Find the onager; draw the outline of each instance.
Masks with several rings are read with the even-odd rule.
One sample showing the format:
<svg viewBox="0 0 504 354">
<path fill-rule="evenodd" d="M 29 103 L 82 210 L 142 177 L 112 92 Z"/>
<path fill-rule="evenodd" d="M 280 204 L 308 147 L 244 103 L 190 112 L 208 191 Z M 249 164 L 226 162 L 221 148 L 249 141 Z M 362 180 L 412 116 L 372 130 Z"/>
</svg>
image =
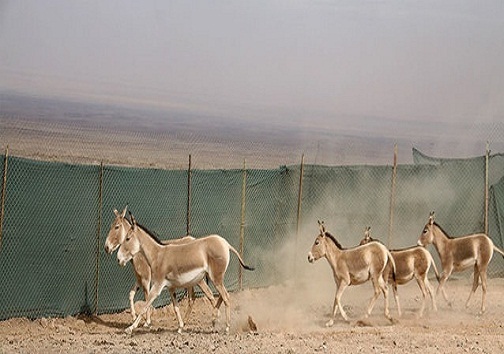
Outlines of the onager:
<svg viewBox="0 0 504 354">
<path fill-rule="evenodd" d="M 395 274 L 395 264 L 392 256 L 385 246 L 377 242 L 372 242 L 368 244 L 349 249 L 344 249 L 332 234 L 326 231 L 324 224 L 319 221 L 320 231 L 308 255 L 308 261 L 312 263 L 320 258 L 325 257 L 332 269 L 335 282 L 337 287 L 333 307 L 332 317 L 326 324 L 328 327 L 333 325 L 338 309 L 345 320 L 350 321 L 341 303 L 341 297 L 345 289 L 349 286 L 362 284 L 369 280 L 373 282 L 374 294 L 369 303 L 367 310 L 366 317 L 370 315 L 381 290 L 384 296 L 385 308 L 384 310 L 386 318 L 392 321 L 389 311 L 388 298 L 388 287 L 382 276 L 387 264 L 391 264 L 392 274 Z"/>
<path fill-rule="evenodd" d="M 151 268 L 152 278 L 152 284 L 146 304 L 131 326 L 126 329 L 126 333 L 131 333 L 138 325 L 142 316 L 160 294 L 164 287 L 168 288 L 179 326 L 178 330 L 180 334 L 184 326 L 175 294 L 175 288 L 184 288 L 199 284 L 207 274 L 220 295 L 215 307 L 217 311 L 213 322 L 215 325 L 218 315 L 218 309 L 223 301 L 226 308 L 226 334 L 230 330 L 230 302 L 229 295 L 224 285 L 224 276 L 229 264 L 231 250 L 237 256 L 241 266 L 249 271 L 254 269 L 245 265 L 240 255 L 225 239 L 218 235 L 212 235 L 197 239 L 189 243 L 176 245 L 172 244 L 166 245 L 159 242 L 144 228 L 138 224 L 132 215 L 132 225 L 127 233 L 125 241 L 120 246 L 117 256 L 120 265 L 123 266 L 137 254 L 142 253 Z"/>
<path fill-rule="evenodd" d="M 463 236 L 455 238 L 449 237 L 445 231 L 434 221 L 434 212 L 431 212 L 428 221 L 419 237 L 418 244 L 422 246 L 433 244 L 439 255 L 443 269 L 437 290 L 437 292 L 441 291 L 446 301 L 451 306 L 445 291 L 444 286 L 447 280 L 453 272 L 460 272 L 474 265 L 474 278 L 471 291 L 465 305 L 467 308 L 472 297 L 479 285 L 479 279 L 481 279 L 482 293 L 482 300 L 480 314 L 484 313 L 486 309 L 485 305 L 487 289 L 487 271 L 488 265 L 495 251 L 504 256 L 504 252 L 495 246 L 490 238 L 485 233 L 480 233 Z"/>
<path fill-rule="evenodd" d="M 422 293 L 423 299 L 418 315 L 422 318 L 425 307 L 427 292 L 431 299 L 434 311 L 438 311 L 433 290 L 428 278 L 428 273 L 431 266 L 434 270 L 436 277 L 439 282 L 439 274 L 432 256 L 428 250 L 421 246 L 414 246 L 409 248 L 394 250 L 390 250 L 396 266 L 395 280 L 398 285 L 408 284 L 414 277 Z M 373 239 L 370 235 L 370 227 L 366 227 L 364 237 L 360 242 L 360 245 L 366 244 L 373 241 L 378 242 L 381 241 Z M 390 264 L 388 264 L 383 275 L 385 279 L 392 285 L 394 281 Z M 394 293 L 400 317 L 401 313 L 397 295 L 397 288 L 393 287 Z"/>
<path fill-rule="evenodd" d="M 133 320 L 137 317 L 135 308 L 134 297 L 139 288 L 142 287 L 145 299 L 147 299 L 150 290 L 151 278 L 151 269 L 144 256 L 140 252 L 132 258 L 133 268 L 136 280 L 129 293 L 130 309 Z M 127 233 L 131 226 L 130 222 L 126 217 L 127 205 L 121 213 L 114 209 L 115 218 L 110 227 L 108 235 L 105 242 L 105 251 L 110 254 L 116 250 L 124 242 Z M 210 301 L 213 307 L 215 307 L 215 300 L 211 290 L 203 279 L 198 285 L 206 296 Z M 192 310 L 194 302 L 195 296 L 193 287 L 187 287 L 189 301 L 187 310 L 184 318 L 187 319 Z M 172 244 L 187 243 L 196 239 L 190 236 L 186 236 L 179 239 L 161 241 L 165 244 Z M 146 311 L 146 319 L 145 326 L 150 326 L 151 322 L 151 307 Z"/>
</svg>

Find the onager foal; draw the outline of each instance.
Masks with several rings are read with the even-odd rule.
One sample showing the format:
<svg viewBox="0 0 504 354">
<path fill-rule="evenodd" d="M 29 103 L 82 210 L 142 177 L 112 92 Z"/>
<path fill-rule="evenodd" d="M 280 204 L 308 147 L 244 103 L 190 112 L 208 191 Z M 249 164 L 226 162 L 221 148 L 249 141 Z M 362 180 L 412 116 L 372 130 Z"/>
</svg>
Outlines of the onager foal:
<svg viewBox="0 0 504 354">
<path fill-rule="evenodd" d="M 398 285 L 403 285 L 415 278 L 422 293 L 423 299 L 419 313 L 421 318 L 425 307 L 427 292 L 431 299 L 434 311 L 438 311 L 433 290 L 428 278 L 428 273 L 431 265 L 439 282 L 439 274 L 432 256 L 428 250 L 421 246 L 414 246 L 408 248 L 396 250 L 390 250 L 396 266 L 395 280 Z M 361 240 L 360 245 L 366 244 L 373 241 L 381 242 L 370 237 L 370 227 L 365 228 L 364 238 Z M 392 284 L 394 281 L 390 265 L 387 265 L 383 275 L 385 280 Z M 399 314 L 401 317 L 401 311 L 397 295 L 397 288 L 393 287 L 394 293 Z"/>
<path fill-rule="evenodd" d="M 144 256 L 140 252 L 133 257 L 132 262 L 136 281 L 129 293 L 130 309 L 133 320 L 137 318 L 135 309 L 134 298 L 137 290 L 142 287 L 145 299 L 147 299 L 150 290 L 151 278 L 151 269 Z M 130 222 L 126 217 L 127 205 L 121 213 L 114 209 L 115 218 L 110 227 L 108 235 L 105 242 L 105 250 L 109 255 L 118 248 L 124 242 L 127 233 L 131 226 Z M 215 307 L 215 300 L 211 290 L 203 279 L 198 285 L 206 296 L 210 301 L 213 307 Z M 194 302 L 195 296 L 193 287 L 187 288 L 189 301 L 187 310 L 184 319 L 186 320 L 191 312 Z M 179 239 L 161 241 L 165 244 L 174 244 L 187 243 L 196 239 L 190 236 L 186 236 Z M 151 325 L 151 309 L 149 308 L 146 313 L 146 319 L 145 326 Z"/>
<path fill-rule="evenodd" d="M 341 297 L 344 291 L 348 286 L 361 284 L 371 279 L 374 289 L 374 294 L 369 303 L 366 315 L 366 317 L 370 315 L 376 301 L 379 296 L 381 291 L 384 295 L 385 309 L 385 317 L 392 321 L 389 311 L 388 300 L 388 288 L 386 283 L 383 278 L 383 273 L 387 265 L 391 264 L 393 275 L 395 272 L 395 264 L 392 256 L 385 246 L 377 242 L 372 242 L 368 244 L 349 249 L 344 249 L 335 238 L 330 233 L 326 231 L 323 223 L 319 221 L 320 233 L 316 238 L 311 250 L 308 254 L 308 261 L 312 263 L 320 258 L 325 257 L 332 269 L 337 288 L 333 308 L 332 317 L 326 324 L 328 327 L 333 325 L 338 309 L 345 320 L 350 321 L 341 303 Z"/>
<path fill-rule="evenodd" d="M 179 325 L 178 332 L 182 332 L 184 323 L 181 317 L 174 289 L 192 286 L 202 281 L 206 274 L 211 279 L 220 296 L 215 307 L 217 311 L 214 323 L 216 322 L 220 305 L 224 302 L 226 309 L 226 334 L 230 330 L 230 304 L 229 295 L 224 285 L 224 276 L 229 263 L 231 250 L 237 256 L 241 266 L 249 271 L 254 269 L 246 265 L 239 254 L 223 237 L 216 235 L 212 235 L 198 239 L 186 244 L 175 245 L 171 244 L 167 245 L 158 242 L 147 230 L 140 226 L 132 216 L 132 225 L 128 232 L 125 240 L 120 247 L 117 256 L 120 265 L 123 266 L 137 254 L 142 253 L 150 266 L 152 273 L 152 284 L 146 304 L 131 326 L 126 329 L 126 333 L 131 333 L 138 325 L 141 317 L 160 294 L 164 287 L 168 288 Z"/>
<path fill-rule="evenodd" d="M 437 290 L 442 292 L 445 299 L 451 307 L 451 304 L 444 289 L 445 284 L 452 272 L 460 272 L 474 265 L 474 277 L 472 289 L 466 302 L 467 308 L 471 298 L 478 287 L 480 278 L 482 287 L 482 300 L 480 313 L 484 313 L 486 309 L 485 305 L 487 289 L 487 271 L 488 265 L 495 251 L 504 256 L 504 252 L 495 246 L 490 238 L 485 234 L 481 233 L 473 234 L 455 238 L 449 237 L 446 233 L 434 220 L 434 212 L 431 212 L 428 221 L 419 237 L 418 244 L 424 246 L 432 243 L 436 249 L 440 257 L 443 270 Z"/>
</svg>

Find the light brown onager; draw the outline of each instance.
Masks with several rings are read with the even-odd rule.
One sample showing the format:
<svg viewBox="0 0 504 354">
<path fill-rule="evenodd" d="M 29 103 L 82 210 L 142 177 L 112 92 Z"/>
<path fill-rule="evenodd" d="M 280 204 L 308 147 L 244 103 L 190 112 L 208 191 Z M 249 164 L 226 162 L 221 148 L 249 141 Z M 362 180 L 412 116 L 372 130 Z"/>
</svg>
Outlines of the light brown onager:
<svg viewBox="0 0 504 354">
<path fill-rule="evenodd" d="M 327 232 L 323 223 L 319 221 L 320 231 L 308 255 L 308 261 L 312 263 L 320 258 L 325 257 L 332 269 L 335 282 L 337 286 L 331 319 L 326 324 L 326 326 L 333 326 L 338 309 L 345 320 L 350 321 L 341 303 L 341 297 L 345 289 L 349 286 L 362 284 L 371 279 L 374 289 L 374 294 L 369 303 L 367 310 L 366 317 L 370 315 L 376 301 L 379 296 L 381 291 L 384 296 L 385 308 L 384 310 L 386 319 L 393 320 L 389 313 L 388 298 L 388 287 L 383 277 L 383 273 L 388 263 L 390 263 L 394 273 L 395 269 L 394 261 L 392 256 L 385 246 L 377 242 L 372 242 L 368 244 L 348 249 L 344 249 L 339 243 L 334 236 Z"/>
<path fill-rule="evenodd" d="M 451 306 L 445 291 L 444 286 L 447 280 L 453 272 L 460 272 L 472 266 L 474 267 L 474 276 L 472 288 L 466 303 L 467 308 L 472 297 L 479 285 L 479 279 L 481 279 L 482 293 L 482 300 L 480 313 L 484 313 L 486 309 L 485 305 L 487 289 L 487 271 L 488 265 L 495 251 L 504 256 L 504 251 L 496 247 L 488 236 L 483 233 L 472 234 L 455 238 L 449 237 L 445 231 L 434 221 L 434 212 L 431 212 L 428 221 L 419 237 L 418 244 L 422 246 L 433 244 L 439 255 L 443 269 L 437 290 L 437 292 L 441 291 L 446 301 Z"/>
<path fill-rule="evenodd" d="M 439 274 L 432 256 L 428 250 L 421 246 L 415 246 L 407 248 L 394 250 L 390 250 L 396 266 L 395 279 L 396 284 L 401 285 L 408 284 L 414 277 L 422 293 L 423 299 L 419 313 L 420 317 L 423 316 L 426 300 L 427 292 L 431 298 L 433 310 L 437 311 L 436 301 L 432 287 L 428 279 L 428 273 L 431 265 L 435 273 L 437 279 L 439 280 Z M 360 245 L 366 244 L 370 242 L 381 242 L 370 237 L 370 227 L 365 228 L 364 238 L 361 240 Z M 384 272 L 384 279 L 393 285 L 392 270 L 388 264 Z M 397 287 L 393 286 L 394 293 L 400 317 L 401 313 L 397 295 Z"/>
<path fill-rule="evenodd" d="M 184 326 L 175 294 L 175 289 L 188 287 L 200 283 L 207 274 L 214 285 L 220 296 L 215 307 L 217 311 L 223 301 L 226 308 L 226 334 L 230 330 L 230 302 L 229 295 L 224 285 L 224 276 L 229 264 L 231 250 L 237 256 L 241 266 L 246 269 L 253 270 L 253 268 L 245 265 L 240 255 L 225 239 L 218 235 L 212 235 L 200 238 L 186 244 L 175 245 L 171 244 L 165 245 L 159 242 L 144 228 L 137 224 L 132 215 L 132 225 L 128 232 L 125 240 L 121 245 L 117 254 L 119 264 L 123 266 L 137 254 L 142 253 L 151 268 L 152 278 L 152 285 L 148 296 L 146 305 L 138 315 L 133 324 L 126 329 L 126 333 L 131 333 L 138 325 L 142 315 L 159 295 L 164 287 L 168 288 L 179 326 L 178 330 L 179 334 Z"/>
<path fill-rule="evenodd" d="M 146 300 L 150 291 L 151 277 L 151 269 L 144 256 L 140 252 L 132 258 L 132 263 L 136 281 L 129 293 L 130 309 L 133 320 L 137 319 L 134 300 L 137 291 L 141 286 Z M 114 210 L 115 218 L 111 224 L 110 229 L 105 242 L 105 251 L 110 254 L 118 248 L 124 242 L 127 233 L 131 226 L 130 222 L 126 217 L 127 205 L 120 214 L 117 210 Z M 210 301 L 213 307 L 215 307 L 215 300 L 211 290 L 203 279 L 198 285 L 206 296 Z M 192 310 L 195 297 L 193 286 L 187 288 L 189 301 L 187 310 L 184 318 L 187 319 Z M 172 240 L 167 240 L 161 241 L 165 244 L 170 244 L 187 243 L 196 239 L 190 236 L 186 236 L 181 238 Z M 146 319 L 145 326 L 151 325 L 151 309 L 149 308 L 146 314 Z"/>
</svg>

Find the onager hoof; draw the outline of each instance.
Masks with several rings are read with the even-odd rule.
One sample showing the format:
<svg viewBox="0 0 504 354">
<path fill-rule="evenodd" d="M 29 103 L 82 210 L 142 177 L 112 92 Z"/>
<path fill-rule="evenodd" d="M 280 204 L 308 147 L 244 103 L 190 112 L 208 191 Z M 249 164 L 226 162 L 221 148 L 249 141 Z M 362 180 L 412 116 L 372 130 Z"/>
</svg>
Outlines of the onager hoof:
<svg viewBox="0 0 504 354">
<path fill-rule="evenodd" d="M 334 324 L 334 320 L 333 319 L 329 320 L 328 322 L 326 322 L 325 326 L 328 327 L 332 327 Z"/>
<path fill-rule="evenodd" d="M 126 328 L 125 331 L 126 334 L 132 334 L 133 328 L 134 327 L 130 326 Z"/>
<path fill-rule="evenodd" d="M 179 327 L 177 331 L 178 334 L 182 334 L 183 331 L 183 327 Z"/>
</svg>

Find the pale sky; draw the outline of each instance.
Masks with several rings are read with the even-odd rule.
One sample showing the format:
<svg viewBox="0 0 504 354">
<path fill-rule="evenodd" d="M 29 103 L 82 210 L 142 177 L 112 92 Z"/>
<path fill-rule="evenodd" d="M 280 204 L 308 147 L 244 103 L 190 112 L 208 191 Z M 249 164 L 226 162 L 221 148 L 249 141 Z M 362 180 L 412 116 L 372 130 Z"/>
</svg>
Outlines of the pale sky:
<svg viewBox="0 0 504 354">
<path fill-rule="evenodd" d="M 92 99 L 109 102 L 136 102 L 172 108 L 256 119 L 321 119 L 322 123 L 344 116 L 369 116 L 409 120 L 454 122 L 473 121 L 491 122 L 504 120 L 504 1 L 449 0 L 445 1 L 233 0 L 224 1 L 192 0 L 86 0 L 0 0 L 0 89 L 40 95 Z"/>
</svg>

